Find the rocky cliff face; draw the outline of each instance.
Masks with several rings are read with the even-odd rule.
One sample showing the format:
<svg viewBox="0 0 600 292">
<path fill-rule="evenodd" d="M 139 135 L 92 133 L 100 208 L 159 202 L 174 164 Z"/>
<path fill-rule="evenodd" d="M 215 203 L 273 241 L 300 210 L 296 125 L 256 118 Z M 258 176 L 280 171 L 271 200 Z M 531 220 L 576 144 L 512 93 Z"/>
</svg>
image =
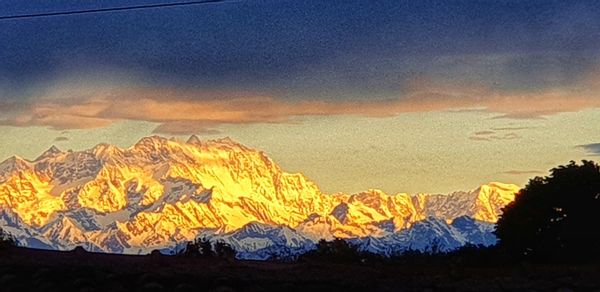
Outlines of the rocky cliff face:
<svg viewBox="0 0 600 292">
<path fill-rule="evenodd" d="M 65 152 L 53 147 L 31 162 L 15 156 L 0 164 L 0 226 L 18 237 L 22 243 L 30 246 L 68 249 L 81 245 L 91 250 L 124 253 L 143 253 L 195 238 L 208 230 L 215 234 L 228 234 L 255 223 L 288 227 L 302 236 L 313 241 L 323 238 L 384 237 L 411 227 L 416 222 L 432 217 L 450 222 L 456 218 L 466 216 L 485 222 L 495 222 L 503 206 L 512 201 L 519 188 L 513 185 L 491 183 L 469 192 L 458 192 L 447 195 L 403 194 L 389 195 L 375 189 L 353 195 L 341 194 L 322 194 L 316 185 L 301 174 L 286 173 L 261 151 L 246 147 L 228 138 L 210 141 L 201 141 L 195 136 L 184 142 L 155 136 L 144 138 L 130 148 L 122 149 L 111 145 L 101 144 L 89 150 L 76 152 L 70 151 Z"/>
</svg>

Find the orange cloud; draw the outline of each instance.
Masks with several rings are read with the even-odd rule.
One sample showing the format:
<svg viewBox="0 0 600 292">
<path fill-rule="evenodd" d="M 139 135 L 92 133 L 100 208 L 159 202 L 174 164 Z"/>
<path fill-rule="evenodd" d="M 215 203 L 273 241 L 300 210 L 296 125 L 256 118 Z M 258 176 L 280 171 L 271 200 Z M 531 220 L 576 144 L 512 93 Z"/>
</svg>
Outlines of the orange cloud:
<svg viewBox="0 0 600 292">
<path fill-rule="evenodd" d="M 395 116 L 401 113 L 465 109 L 477 109 L 498 114 L 498 118 L 536 118 L 561 112 L 571 112 L 589 108 L 600 107 L 600 83 L 594 78 L 587 78 L 575 86 L 531 92 L 505 92 L 482 86 L 434 82 L 426 80 L 414 80 L 409 82 L 407 91 L 397 98 L 384 100 L 341 101 L 307 100 L 294 101 L 257 94 L 235 92 L 231 93 L 139 88 L 111 88 L 86 90 L 82 85 L 71 89 L 58 86 L 59 90 L 45 94 L 23 105 L 3 105 L 5 118 L 0 121 L 0 125 L 23 126 L 46 126 L 56 129 L 90 128 L 103 127 L 120 120 L 134 120 L 160 123 L 154 132 L 170 134 L 218 133 L 217 126 L 224 124 L 280 123 L 291 122 L 293 117 L 339 115 L 357 115 L 375 117 Z M 512 133 L 504 136 L 485 138 L 513 139 L 519 137 Z M 481 137 L 473 139 L 486 140 Z"/>
</svg>

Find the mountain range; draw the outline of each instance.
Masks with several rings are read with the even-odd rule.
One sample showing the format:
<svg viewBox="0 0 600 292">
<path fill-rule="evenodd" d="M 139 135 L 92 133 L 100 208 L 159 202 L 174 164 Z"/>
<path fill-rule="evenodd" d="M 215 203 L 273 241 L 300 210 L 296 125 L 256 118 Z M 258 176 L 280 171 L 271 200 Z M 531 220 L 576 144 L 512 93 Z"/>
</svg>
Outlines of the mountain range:
<svg viewBox="0 0 600 292">
<path fill-rule="evenodd" d="M 299 173 L 286 173 L 262 151 L 247 147 L 228 138 L 202 141 L 194 135 L 186 141 L 153 136 L 143 138 L 134 145 L 125 149 L 103 143 L 84 151 L 62 151 L 53 146 L 33 161 L 14 156 L 0 163 L 0 227 L 14 235 L 21 245 L 37 248 L 68 250 L 80 245 L 91 251 L 114 253 L 141 254 L 160 249 L 168 253 L 180 248 L 182 243 L 199 237 L 225 241 L 235 248 L 240 258 L 265 259 L 274 255 L 293 256 L 314 248 L 316 241 L 323 239 L 344 238 L 365 250 L 382 254 L 390 254 L 407 250 L 451 250 L 468 243 L 486 245 L 494 244 L 496 240 L 492 232 L 503 207 L 513 200 L 520 187 L 515 185 L 492 182 L 470 191 L 461 191 L 448 194 L 390 194 L 374 189 L 354 194 L 323 194 L 317 185 Z"/>
</svg>

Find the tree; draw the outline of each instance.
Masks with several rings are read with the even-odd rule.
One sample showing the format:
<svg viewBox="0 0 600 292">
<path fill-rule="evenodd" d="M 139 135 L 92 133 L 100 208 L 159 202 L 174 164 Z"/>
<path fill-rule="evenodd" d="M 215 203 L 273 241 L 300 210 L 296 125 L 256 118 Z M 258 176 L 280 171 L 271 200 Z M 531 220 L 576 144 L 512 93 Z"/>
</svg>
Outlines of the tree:
<svg viewBox="0 0 600 292">
<path fill-rule="evenodd" d="M 180 255 L 188 257 L 196 257 L 200 256 L 200 248 L 197 240 L 195 240 L 186 243 L 186 247 L 182 250 L 178 252 L 178 255 Z"/>
<path fill-rule="evenodd" d="M 189 257 L 203 257 L 212 258 L 217 257 L 225 259 L 235 259 L 236 251 L 228 244 L 223 241 L 219 241 L 212 243 L 208 238 L 204 238 L 200 239 L 197 239 L 186 244 L 186 248 L 178 252 L 177 255 Z"/>
<path fill-rule="evenodd" d="M 324 260 L 346 262 L 359 262 L 367 256 L 365 253 L 360 252 L 356 246 L 349 244 L 346 240 L 337 238 L 331 241 L 327 241 L 323 239 L 318 242 L 315 250 L 309 252 L 303 255 L 303 258 L 310 259 Z"/>
<path fill-rule="evenodd" d="M 235 259 L 236 253 L 236 251 L 228 244 L 223 241 L 217 241 L 214 245 L 214 251 L 215 255 L 221 258 L 226 259 Z"/>
<path fill-rule="evenodd" d="M 18 245 L 17 244 L 17 242 L 15 238 L 9 233 L 0 228 L 0 249 L 1 249 Z"/>
<path fill-rule="evenodd" d="M 213 257 L 215 254 L 211 242 L 207 239 L 203 238 L 201 239 L 197 239 L 186 244 L 186 248 L 182 250 L 179 254 L 190 257 L 196 257 L 200 256 L 205 257 Z"/>
<path fill-rule="evenodd" d="M 201 255 L 205 257 L 212 257 L 215 255 L 213 249 L 212 245 L 209 239 L 203 238 L 204 239 L 196 240 L 196 244 L 199 250 L 200 254 Z"/>
<path fill-rule="evenodd" d="M 562 260 L 578 260 L 596 258 L 600 255 L 600 204 L 600 167 L 593 162 L 584 160 L 581 165 L 572 161 L 567 165 L 553 168 L 550 175 L 546 177 L 537 177 L 530 180 L 526 187 L 519 192 L 514 201 L 506 206 L 503 210 L 503 214 L 498 221 L 495 233 L 500 240 L 500 247 L 518 257 L 527 257 L 535 259 Z"/>
</svg>

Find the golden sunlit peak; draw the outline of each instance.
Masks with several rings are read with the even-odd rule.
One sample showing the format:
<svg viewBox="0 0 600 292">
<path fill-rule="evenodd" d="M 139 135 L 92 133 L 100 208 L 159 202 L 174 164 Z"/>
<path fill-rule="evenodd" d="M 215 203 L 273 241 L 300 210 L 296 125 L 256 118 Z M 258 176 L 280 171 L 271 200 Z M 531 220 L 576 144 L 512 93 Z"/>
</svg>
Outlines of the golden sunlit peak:
<svg viewBox="0 0 600 292">
<path fill-rule="evenodd" d="M 248 148 L 242 144 L 236 141 L 228 136 L 214 140 L 209 140 L 209 142 L 212 142 L 220 144 L 237 146 L 238 147 Z"/>
<path fill-rule="evenodd" d="M 414 197 L 405 194 L 389 195 L 376 188 L 351 195 L 340 193 L 332 195 L 323 194 L 316 185 L 301 174 L 286 173 L 261 151 L 249 148 L 229 138 L 201 141 L 193 136 L 186 142 L 155 136 L 143 138 L 130 148 L 122 149 L 110 144 L 99 144 L 91 150 L 64 153 L 55 148 L 50 149 L 42 160 L 29 162 L 16 157 L 1 164 L 27 168 L 26 174 L 14 175 L 7 166 L 0 170 L 5 178 L 0 185 L 0 206 L 17 214 L 29 227 L 31 234 L 37 234 L 37 228 L 56 228 L 59 235 L 63 228 L 69 228 L 68 236 L 57 240 L 54 233 L 39 234 L 39 240 L 52 240 L 66 249 L 83 241 L 99 246 L 103 251 L 133 253 L 171 245 L 175 235 L 187 240 L 193 239 L 199 229 L 212 229 L 222 233 L 233 232 L 252 222 L 287 226 L 309 238 L 358 237 L 368 236 L 379 237 L 405 228 L 434 214 L 447 222 L 461 216 L 469 216 L 485 222 L 495 222 L 503 207 L 513 199 L 516 186 L 498 183 L 491 183 L 469 193 L 459 192 L 448 195 L 434 195 L 424 194 Z M 121 233 L 126 243 L 117 247 L 103 245 L 104 239 L 115 232 Z M 70 219 L 59 224 L 50 219 L 59 212 Z M 458 205 L 448 202 L 459 201 Z"/>
<path fill-rule="evenodd" d="M 517 185 L 508 183 L 496 182 L 490 182 L 488 183 L 483 185 L 479 188 L 491 188 L 500 189 L 508 191 L 517 192 L 522 188 Z"/>
<path fill-rule="evenodd" d="M 152 146 L 156 145 L 160 145 L 169 141 L 167 138 L 157 135 L 151 135 L 153 136 L 149 136 L 141 138 L 133 147 L 148 145 L 152 145 Z"/>
</svg>

